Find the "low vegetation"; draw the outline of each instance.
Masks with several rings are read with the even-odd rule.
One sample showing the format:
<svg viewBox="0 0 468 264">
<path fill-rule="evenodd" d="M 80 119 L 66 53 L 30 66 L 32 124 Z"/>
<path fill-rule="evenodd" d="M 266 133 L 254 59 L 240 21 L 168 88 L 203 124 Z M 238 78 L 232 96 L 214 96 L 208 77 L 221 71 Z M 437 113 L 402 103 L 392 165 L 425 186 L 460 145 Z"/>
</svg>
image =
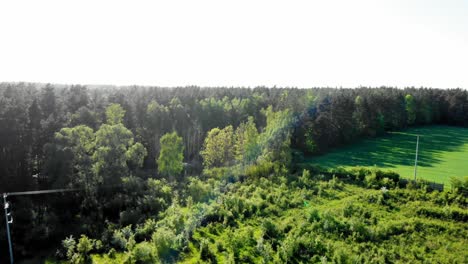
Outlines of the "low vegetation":
<svg viewBox="0 0 468 264">
<path fill-rule="evenodd" d="M 114 229 L 110 226 L 100 240 L 92 241 L 94 248 L 88 252 L 90 240 L 84 237 L 74 240 L 70 238 L 64 240 L 64 250 L 72 263 L 85 263 L 78 260 L 88 257 L 95 263 L 158 263 L 170 262 L 193 263 L 305 263 L 331 262 L 336 263 L 466 263 L 468 259 L 466 248 L 468 241 L 467 179 L 452 192 L 431 191 L 424 183 L 411 184 L 401 189 L 397 174 L 373 170 L 348 171 L 348 176 L 332 177 L 303 170 L 295 175 L 281 175 L 277 174 L 229 184 L 223 180 L 212 180 L 205 184 L 198 180 L 191 179 L 192 190 L 197 189 L 195 198 L 188 192 L 158 217 L 147 219 L 143 224 Z M 76 252 L 70 257 L 69 250 Z"/>
</svg>

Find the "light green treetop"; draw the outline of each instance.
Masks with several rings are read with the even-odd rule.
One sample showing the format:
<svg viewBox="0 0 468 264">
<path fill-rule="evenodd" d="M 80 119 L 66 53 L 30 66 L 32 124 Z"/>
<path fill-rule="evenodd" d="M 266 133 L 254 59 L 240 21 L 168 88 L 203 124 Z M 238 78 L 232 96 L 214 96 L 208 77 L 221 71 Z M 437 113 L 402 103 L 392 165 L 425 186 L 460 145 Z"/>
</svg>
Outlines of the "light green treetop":
<svg viewBox="0 0 468 264">
<path fill-rule="evenodd" d="M 407 114 L 407 123 L 410 125 L 414 124 L 416 117 L 416 107 L 415 103 L 414 98 L 411 94 L 407 94 L 405 97 L 405 106 Z"/>
<path fill-rule="evenodd" d="M 160 142 L 161 148 L 159 158 L 157 159 L 158 169 L 159 173 L 165 176 L 174 176 L 178 175 L 182 172 L 183 168 L 183 152 L 184 148 L 182 138 L 178 136 L 176 132 L 171 132 L 173 133 L 168 133 L 161 137 Z"/>
<path fill-rule="evenodd" d="M 118 124 L 123 122 L 123 119 L 125 115 L 125 110 L 119 105 L 121 104 L 114 104 L 116 103 L 112 104 L 106 108 L 106 116 L 107 124 L 112 125 Z"/>
<path fill-rule="evenodd" d="M 234 158 L 234 138 L 233 127 L 230 125 L 223 129 L 215 128 L 210 130 L 205 140 L 203 149 L 200 153 L 203 158 L 203 163 L 205 167 L 209 168 L 213 167 L 217 167 L 228 166 L 233 162 Z"/>
<path fill-rule="evenodd" d="M 254 121 L 253 117 L 249 116 L 247 122 L 242 122 L 237 128 L 235 134 L 235 156 L 237 161 L 243 163 L 249 163 L 254 162 L 259 153 L 259 149 L 257 141 L 259 134 Z"/>
</svg>

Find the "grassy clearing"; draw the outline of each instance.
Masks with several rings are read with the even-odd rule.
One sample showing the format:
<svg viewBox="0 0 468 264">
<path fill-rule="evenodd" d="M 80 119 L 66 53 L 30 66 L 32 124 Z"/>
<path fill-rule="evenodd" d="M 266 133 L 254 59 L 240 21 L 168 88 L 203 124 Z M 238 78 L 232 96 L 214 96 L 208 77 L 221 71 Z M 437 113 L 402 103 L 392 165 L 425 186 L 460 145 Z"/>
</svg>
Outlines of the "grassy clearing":
<svg viewBox="0 0 468 264">
<path fill-rule="evenodd" d="M 310 157 L 306 160 L 312 163 L 326 167 L 331 167 L 342 166 L 346 168 L 357 166 L 370 167 L 376 166 L 379 168 L 392 170 L 398 173 L 405 178 L 413 178 L 416 141 L 416 134 L 421 135 L 419 143 L 418 171 L 417 177 L 450 185 L 450 177 L 461 177 L 468 176 L 468 129 L 466 128 L 443 126 L 430 126 L 410 129 L 404 132 L 389 133 L 385 136 L 373 139 L 367 139 L 345 147 L 334 150 L 324 155 L 315 157 Z"/>
</svg>

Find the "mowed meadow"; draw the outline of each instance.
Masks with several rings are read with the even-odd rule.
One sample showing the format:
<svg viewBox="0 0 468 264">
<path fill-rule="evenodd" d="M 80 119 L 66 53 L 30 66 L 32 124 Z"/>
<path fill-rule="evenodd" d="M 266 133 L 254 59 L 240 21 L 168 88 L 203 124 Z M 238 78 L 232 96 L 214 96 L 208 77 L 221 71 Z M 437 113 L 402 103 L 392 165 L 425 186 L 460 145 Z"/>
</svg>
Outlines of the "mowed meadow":
<svg viewBox="0 0 468 264">
<path fill-rule="evenodd" d="M 329 168 L 340 166 L 347 168 L 358 166 L 367 167 L 377 167 L 381 169 L 386 169 L 394 171 L 400 174 L 404 178 L 412 179 L 414 176 L 414 167 L 416 147 L 416 135 L 420 135 L 419 142 L 419 148 L 417 172 L 417 177 L 426 180 L 450 185 L 450 177 L 462 178 L 468 175 L 468 129 L 464 128 L 447 126 L 426 126 L 408 129 L 403 132 L 389 132 L 383 136 L 375 138 L 362 140 L 348 146 L 337 148 L 324 155 L 310 157 L 306 160 L 314 165 L 318 165 Z"/>
</svg>

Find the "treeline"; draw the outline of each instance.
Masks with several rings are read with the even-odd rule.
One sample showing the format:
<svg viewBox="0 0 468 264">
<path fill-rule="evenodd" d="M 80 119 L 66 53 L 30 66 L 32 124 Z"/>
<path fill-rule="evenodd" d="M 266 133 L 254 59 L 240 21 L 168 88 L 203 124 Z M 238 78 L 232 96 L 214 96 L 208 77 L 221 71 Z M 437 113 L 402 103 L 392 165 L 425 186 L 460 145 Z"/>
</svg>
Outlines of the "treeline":
<svg viewBox="0 0 468 264">
<path fill-rule="evenodd" d="M 468 126 L 468 92 L 463 90 L 373 88 L 343 89 L 316 88 L 310 89 L 275 88 L 218 88 L 100 87 L 1 83 L 0 88 L 0 192 L 58 188 L 78 188 L 80 192 L 67 195 L 58 195 L 33 199 L 26 197 L 12 198 L 17 218 L 14 233 L 17 251 L 30 252 L 28 245 L 38 244 L 42 241 L 59 241 L 71 233 L 101 234 L 107 221 L 124 225 L 138 223 L 167 209 L 194 181 L 188 176 L 198 176 L 203 179 L 221 177 L 229 173 L 239 177 L 256 178 L 271 172 L 287 174 L 295 160 L 306 154 L 316 154 L 363 137 L 375 136 L 389 130 L 398 130 L 412 125 L 441 124 Z"/>
<path fill-rule="evenodd" d="M 261 111 L 269 106 L 275 111 L 290 109 L 298 121 L 294 125 L 292 147 L 306 153 L 323 152 L 332 147 L 348 143 L 360 137 L 373 136 L 388 130 L 399 130 L 411 125 L 440 124 L 468 126 L 468 91 L 459 89 L 444 90 L 438 89 L 406 89 L 384 88 L 334 89 L 326 88 L 301 89 L 277 88 L 205 88 L 195 87 L 173 88 L 145 87 L 111 87 L 93 88 L 77 85 L 70 86 L 21 83 L 1 83 L 0 88 L 0 191 L 24 190 L 34 188 L 35 180 L 31 175 L 46 177 L 44 170 L 47 159 L 46 153 L 48 144 L 55 144 L 55 135 L 61 128 L 84 125 L 96 131 L 106 120 L 105 109 L 112 103 L 118 104 L 124 109 L 123 125 L 133 133 L 136 142 L 140 142 L 147 151 L 143 168 L 154 174 L 157 170 L 156 160 L 160 151 L 159 140 L 163 135 L 174 131 L 182 137 L 184 148 L 184 160 L 192 170 L 201 171 L 202 160 L 200 154 L 204 140 L 212 128 L 223 128 L 231 125 L 234 129 L 251 116 L 259 130 L 266 126 L 266 117 Z"/>
</svg>

